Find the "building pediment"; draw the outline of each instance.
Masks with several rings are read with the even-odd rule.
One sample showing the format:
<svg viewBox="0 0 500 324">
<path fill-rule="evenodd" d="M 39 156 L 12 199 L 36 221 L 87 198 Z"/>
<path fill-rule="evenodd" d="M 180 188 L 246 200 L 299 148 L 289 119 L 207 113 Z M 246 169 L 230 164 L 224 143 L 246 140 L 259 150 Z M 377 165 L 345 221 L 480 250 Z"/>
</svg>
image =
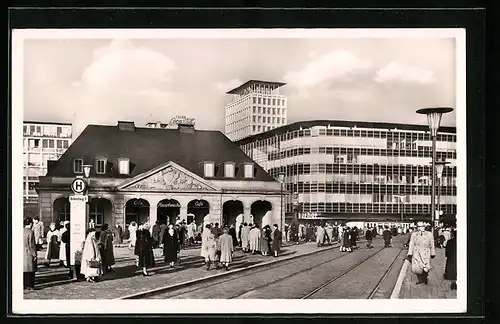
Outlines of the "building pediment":
<svg viewBox="0 0 500 324">
<path fill-rule="evenodd" d="M 219 189 L 209 182 L 184 168 L 173 162 L 169 162 L 165 164 L 126 181 L 117 187 L 118 190 L 135 190 L 172 191 L 216 191 Z"/>
</svg>

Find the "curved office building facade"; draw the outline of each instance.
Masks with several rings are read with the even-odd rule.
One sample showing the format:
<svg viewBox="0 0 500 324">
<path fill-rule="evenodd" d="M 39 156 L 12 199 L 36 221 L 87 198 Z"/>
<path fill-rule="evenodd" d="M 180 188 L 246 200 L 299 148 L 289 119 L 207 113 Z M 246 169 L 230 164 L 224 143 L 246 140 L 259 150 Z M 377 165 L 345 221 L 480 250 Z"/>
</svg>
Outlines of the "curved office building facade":
<svg viewBox="0 0 500 324">
<path fill-rule="evenodd" d="M 277 178 L 280 172 L 285 173 L 285 199 L 287 215 L 289 217 L 297 210 L 301 219 L 317 219 L 373 221 L 402 221 L 430 220 L 431 206 L 431 173 L 432 143 L 427 125 L 415 125 L 322 120 L 293 123 L 264 133 L 248 137 L 237 142 L 243 151 L 273 176 Z M 441 181 L 436 183 L 439 193 L 440 219 L 444 221 L 454 219 L 456 212 L 456 129 L 452 127 L 441 127 L 437 139 L 437 159 L 448 162 L 443 171 Z M 292 196 L 293 192 L 299 203 L 295 210 L 292 203 Z"/>
</svg>

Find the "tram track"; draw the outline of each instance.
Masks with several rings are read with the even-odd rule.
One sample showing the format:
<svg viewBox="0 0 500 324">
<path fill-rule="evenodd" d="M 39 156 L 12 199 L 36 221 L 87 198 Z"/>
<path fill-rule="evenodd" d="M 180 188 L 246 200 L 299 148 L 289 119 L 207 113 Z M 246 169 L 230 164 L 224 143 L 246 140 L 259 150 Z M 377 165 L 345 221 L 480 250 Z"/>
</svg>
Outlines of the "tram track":
<svg viewBox="0 0 500 324">
<path fill-rule="evenodd" d="M 296 264 L 310 258 L 317 257 L 330 253 L 341 245 L 336 244 L 307 255 L 300 255 L 292 259 L 278 260 L 269 264 L 257 264 L 258 268 L 243 268 L 237 273 L 229 273 L 222 277 L 216 278 L 214 282 L 210 282 L 200 287 L 197 286 L 205 282 L 204 278 L 200 279 L 188 284 L 188 287 L 180 287 L 180 291 L 173 290 L 179 287 L 164 287 L 151 291 L 147 291 L 129 296 L 123 297 L 120 299 L 136 299 L 156 297 L 156 298 L 160 295 L 165 295 L 165 298 L 175 298 L 198 291 L 206 290 L 208 288 L 216 286 L 243 278 L 249 275 L 249 272 L 253 275 L 276 269 L 282 267 L 290 267 L 290 265 Z M 323 264 L 333 261 L 334 259 L 329 259 L 320 263 Z M 339 255 L 335 259 L 345 256 L 343 255 Z"/>
</svg>

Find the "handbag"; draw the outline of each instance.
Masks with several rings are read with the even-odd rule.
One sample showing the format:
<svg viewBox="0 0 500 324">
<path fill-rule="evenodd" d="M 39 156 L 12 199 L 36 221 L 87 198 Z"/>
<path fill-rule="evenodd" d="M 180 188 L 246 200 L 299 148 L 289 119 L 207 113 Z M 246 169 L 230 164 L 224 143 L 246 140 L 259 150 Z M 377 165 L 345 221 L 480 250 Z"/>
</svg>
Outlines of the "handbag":
<svg viewBox="0 0 500 324">
<path fill-rule="evenodd" d="M 101 266 L 101 262 L 97 260 L 88 260 L 87 263 L 89 268 L 100 268 Z"/>
</svg>

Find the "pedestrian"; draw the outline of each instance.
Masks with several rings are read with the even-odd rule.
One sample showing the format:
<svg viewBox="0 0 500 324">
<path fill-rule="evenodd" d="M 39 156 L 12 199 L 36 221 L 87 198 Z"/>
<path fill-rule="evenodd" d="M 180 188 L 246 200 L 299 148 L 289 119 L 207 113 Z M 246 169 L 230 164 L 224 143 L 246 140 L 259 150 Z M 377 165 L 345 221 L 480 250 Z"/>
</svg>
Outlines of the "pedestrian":
<svg viewBox="0 0 500 324">
<path fill-rule="evenodd" d="M 261 250 L 262 255 L 265 256 L 269 255 L 270 251 L 271 239 L 271 231 L 269 226 L 267 224 L 262 230 L 260 238 Z"/>
<path fill-rule="evenodd" d="M 340 248 L 340 251 L 343 252 L 352 252 L 351 243 L 351 239 L 350 237 L 351 231 L 349 227 L 345 227 L 342 231 L 342 244 Z"/>
<path fill-rule="evenodd" d="M 331 224 L 327 224 L 325 228 L 326 236 L 327 236 L 327 240 L 329 245 L 333 243 L 333 239 L 334 231 L 333 226 L 332 228 Z"/>
<path fill-rule="evenodd" d="M 241 231 L 241 247 L 243 252 L 245 253 L 249 251 L 249 236 L 250 228 L 246 222 L 244 222 Z"/>
<path fill-rule="evenodd" d="M 282 238 L 282 233 L 279 229 L 277 224 L 274 224 L 273 226 L 272 239 L 272 250 L 274 254 L 274 257 L 278 257 L 279 254 L 281 250 Z"/>
<path fill-rule="evenodd" d="M 449 230 L 451 237 L 446 243 L 445 249 L 446 262 L 444 275 L 444 279 L 453 281 L 449 287 L 453 290 L 457 290 L 456 278 L 457 280 L 457 272 L 456 255 L 457 251 L 456 242 L 456 230 Z"/>
<path fill-rule="evenodd" d="M 149 230 L 150 227 L 148 223 L 145 223 L 137 229 L 136 234 L 137 234 L 134 249 L 134 253 L 137 258 L 137 266 L 142 269 L 142 276 L 151 276 L 147 269 L 155 266 L 155 262 L 153 250 L 153 240 Z"/>
<path fill-rule="evenodd" d="M 46 236 L 47 240 L 47 249 L 45 255 L 47 266 L 50 266 L 50 263 L 52 259 L 54 259 L 58 260 L 60 256 L 60 248 L 59 231 L 60 230 L 56 229 L 56 226 L 54 222 L 52 222 L 49 227 L 49 231 L 48 231 Z"/>
<path fill-rule="evenodd" d="M 188 244 L 190 246 L 195 244 L 196 230 L 196 224 L 194 220 L 189 224 L 187 226 Z"/>
<path fill-rule="evenodd" d="M 220 257 L 219 260 L 220 264 L 224 266 L 225 270 L 229 270 L 229 265 L 231 261 L 232 263 L 234 248 L 234 244 L 235 242 L 233 236 L 229 234 L 229 230 L 226 226 L 223 230 L 223 234 L 219 237 Z"/>
<path fill-rule="evenodd" d="M 407 258 L 410 263 L 411 261 L 411 271 L 417 275 L 418 280 L 417 284 L 423 283 L 428 284 L 428 274 L 431 268 L 431 264 L 430 260 L 435 257 L 435 245 L 434 238 L 431 232 L 425 230 L 425 224 L 422 222 L 418 222 L 417 225 L 418 231 L 413 232 L 411 235 Z"/>
<path fill-rule="evenodd" d="M 35 242 L 37 251 L 41 250 L 42 249 L 44 229 L 43 222 L 40 221 L 38 216 L 33 217 L 33 225 L 32 229 L 34 234 Z"/>
<path fill-rule="evenodd" d="M 261 251 L 261 246 L 260 248 L 261 243 L 260 239 L 261 233 L 259 228 L 257 224 L 254 224 L 253 228 L 250 230 L 249 235 L 249 241 L 250 249 L 252 252 L 254 255 L 257 251 Z"/>
<path fill-rule="evenodd" d="M 115 247 L 120 247 L 120 246 L 123 242 L 123 237 L 124 235 L 123 230 L 120 224 L 118 223 L 116 223 L 114 228 L 113 229 L 113 243 Z"/>
<path fill-rule="evenodd" d="M 24 255 L 23 278 L 23 289 L 29 290 L 33 290 L 35 286 L 35 275 L 37 268 L 37 251 L 35 238 L 34 233 L 32 229 L 33 224 L 33 220 L 30 218 L 25 218 L 23 224 L 24 222 L 23 240 L 24 238 Z"/>
<path fill-rule="evenodd" d="M 324 227 L 320 224 L 319 226 L 318 224 L 316 235 L 316 242 L 318 247 L 320 247 L 323 245 L 325 238 L 326 231 L 325 231 Z"/>
<path fill-rule="evenodd" d="M 233 245 L 235 248 L 237 244 L 238 246 L 238 241 L 237 236 L 236 229 L 234 224 L 231 224 L 230 228 L 228 230 L 228 234 L 232 237 L 233 241 Z"/>
<path fill-rule="evenodd" d="M 134 221 L 132 221 L 128 227 L 129 235 L 129 244 L 128 248 L 131 249 L 135 246 L 137 238 L 137 229 L 138 231 L 137 223 Z"/>
<path fill-rule="evenodd" d="M 177 256 L 180 250 L 180 246 L 178 234 L 175 230 L 173 224 L 169 225 L 167 232 L 166 230 L 162 239 L 163 247 L 163 253 L 166 264 L 167 262 L 172 268 L 177 260 Z"/>
<path fill-rule="evenodd" d="M 179 245 L 179 250 L 183 249 L 185 244 L 186 232 L 186 226 L 184 221 L 183 221 L 179 224 L 177 233 L 178 237 Z"/>
<path fill-rule="evenodd" d="M 217 244 L 215 238 L 215 237 L 210 231 L 210 227 L 209 227 L 209 231 L 207 232 L 205 241 L 203 245 L 204 252 L 203 253 L 205 259 L 206 269 L 210 270 L 211 263 L 216 261 Z M 208 223 L 207 226 L 210 226 Z"/>
<path fill-rule="evenodd" d="M 382 234 L 382 235 L 384 242 L 384 247 L 391 247 L 390 242 L 391 242 L 392 234 L 390 230 L 388 225 L 385 225 L 385 229 Z"/>
<path fill-rule="evenodd" d="M 201 247 L 200 254 L 206 261 L 206 256 L 207 250 L 206 245 L 208 238 L 211 233 L 211 226 L 210 224 L 206 224 L 202 234 L 201 237 Z"/>
<path fill-rule="evenodd" d="M 238 235 L 237 237 L 238 241 L 237 241 L 240 248 L 242 248 L 242 238 L 241 240 L 243 226 L 244 226 L 242 222 L 239 226 Z"/>
<path fill-rule="evenodd" d="M 343 242 L 344 231 L 344 227 L 340 225 L 338 227 L 338 243 Z"/>
<path fill-rule="evenodd" d="M 75 273 L 73 273 L 71 266 L 71 259 L 70 255 L 71 251 L 70 229 L 70 225 L 69 221 L 65 221 L 65 230 L 61 237 L 61 251 L 64 255 L 64 264 L 68 269 L 68 275 L 69 279 L 73 279 L 76 273 L 76 279 L 78 279 L 80 275 L 81 271 L 81 267 L 83 251 L 85 246 L 85 241 L 82 241 L 79 246 L 81 246 L 79 250 L 75 252 L 75 264 L 73 265 L 75 269 Z"/>
<path fill-rule="evenodd" d="M 355 225 L 352 229 L 350 234 L 351 244 L 352 249 L 357 249 L 357 245 L 358 229 Z"/>
<path fill-rule="evenodd" d="M 159 245 L 162 238 L 160 236 L 160 227 L 159 220 L 156 220 L 156 221 L 152 228 L 153 247 L 153 248 L 157 248 Z"/>
<path fill-rule="evenodd" d="M 311 224 L 307 224 L 307 226 L 305 230 L 306 236 L 305 234 L 306 240 L 306 242 L 312 242 L 313 240 L 313 226 L 312 228 Z"/>
<path fill-rule="evenodd" d="M 113 233 L 109 230 L 109 226 L 106 222 L 101 228 L 101 232 L 99 240 L 99 243 L 101 247 L 101 253 L 103 269 L 103 273 L 113 272 L 112 266 L 115 265 L 115 262 L 113 246 Z"/>
<path fill-rule="evenodd" d="M 367 229 L 365 234 L 365 238 L 367 242 L 366 246 L 368 249 L 373 248 L 372 245 L 372 241 L 373 231 L 371 229 Z"/>
<path fill-rule="evenodd" d="M 102 260 L 98 246 L 96 238 L 96 232 L 94 228 L 90 228 L 86 238 L 82 254 L 81 274 L 85 275 L 86 280 L 93 283 L 97 281 L 99 276 L 102 274 Z"/>
</svg>

